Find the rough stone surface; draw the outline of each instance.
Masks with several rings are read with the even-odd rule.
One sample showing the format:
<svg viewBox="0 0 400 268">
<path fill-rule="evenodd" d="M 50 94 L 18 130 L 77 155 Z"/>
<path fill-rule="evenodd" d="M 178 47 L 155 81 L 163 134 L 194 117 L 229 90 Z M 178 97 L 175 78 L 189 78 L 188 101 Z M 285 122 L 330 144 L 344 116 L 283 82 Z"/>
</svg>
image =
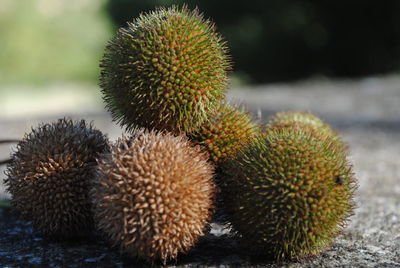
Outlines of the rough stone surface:
<svg viewBox="0 0 400 268">
<path fill-rule="evenodd" d="M 248 253 L 251 249 L 243 249 L 229 234 L 229 230 L 217 223 L 213 223 L 211 233 L 199 241 L 198 246 L 187 254 L 179 256 L 178 261 L 168 264 L 169 267 L 196 267 L 200 266 L 223 267 L 243 266 L 260 267 L 400 267 L 400 76 L 389 76 L 380 78 L 371 78 L 354 81 L 309 81 L 300 83 L 262 86 L 250 89 L 234 90 L 230 93 L 230 98 L 243 103 L 264 120 L 275 112 L 285 110 L 308 110 L 315 113 L 341 132 L 344 139 L 350 144 L 351 158 L 360 185 L 356 198 L 358 206 L 347 228 L 335 241 L 329 249 L 317 256 L 301 260 L 282 263 L 272 263 L 267 260 L 251 259 Z M 57 241 L 49 240 L 33 230 L 29 222 L 25 222 L 9 211 L 0 209 L 0 267 L 29 267 L 33 266 L 58 267 L 146 267 L 146 264 L 122 255 L 98 234 L 88 234 L 88 237 L 73 241 Z M 51 117 L 18 119 L 14 120 L 0 118 L 0 138 L 19 138 L 27 131 L 41 121 L 51 121 L 61 116 L 55 115 Z M 103 112 L 84 115 L 90 120 L 94 120 L 94 124 L 115 139 L 122 131 L 111 123 L 110 118 Z M 10 146 L 1 146 L 0 151 L 0 160 L 9 154 Z M 0 197 L 8 197 L 0 191 Z M 71 115 L 76 119 L 80 115 Z"/>
</svg>

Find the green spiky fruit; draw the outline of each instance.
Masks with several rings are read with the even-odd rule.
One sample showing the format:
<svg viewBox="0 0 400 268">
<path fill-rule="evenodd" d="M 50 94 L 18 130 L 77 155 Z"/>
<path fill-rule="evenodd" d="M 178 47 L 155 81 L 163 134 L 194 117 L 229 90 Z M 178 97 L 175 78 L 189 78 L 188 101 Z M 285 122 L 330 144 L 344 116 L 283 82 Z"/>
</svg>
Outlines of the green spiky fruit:
<svg viewBox="0 0 400 268">
<path fill-rule="evenodd" d="M 308 127 L 312 129 L 317 129 L 319 133 L 323 134 L 335 139 L 340 139 L 339 134 L 334 130 L 331 127 L 318 117 L 308 112 L 298 112 L 290 111 L 288 112 L 280 112 L 270 118 L 268 124 L 270 126 L 276 126 L 281 127 L 283 126 L 290 127 L 295 124 L 300 125 L 300 127 Z"/>
<path fill-rule="evenodd" d="M 28 220 L 32 221 L 34 227 L 47 235 L 62 236 L 73 236 L 93 228 L 93 217 L 91 212 L 89 194 L 90 183 L 94 176 L 97 164 L 96 158 L 99 154 L 109 152 L 108 140 L 101 132 L 86 124 L 84 120 L 75 122 L 65 119 L 61 119 L 54 123 L 41 125 L 25 136 L 18 144 L 16 152 L 12 154 L 12 160 L 7 167 L 5 184 L 12 197 L 13 207 L 17 210 Z"/>
<path fill-rule="evenodd" d="M 244 146 L 253 140 L 258 132 L 258 126 L 252 120 L 251 116 L 246 112 L 240 109 L 235 108 L 222 102 L 210 115 L 209 120 L 201 125 L 199 129 L 192 133 L 189 137 L 191 140 L 200 145 L 208 152 L 212 161 L 216 163 L 226 160 L 234 156 Z"/>
<path fill-rule="evenodd" d="M 242 237 L 244 245 L 248 246 L 255 254 L 266 256 L 275 259 L 288 259 L 317 253 L 331 243 L 333 238 L 341 231 L 343 225 L 352 213 L 355 184 L 351 166 L 344 155 L 343 148 L 339 146 L 330 138 L 317 135 L 308 129 L 292 128 L 271 128 L 267 133 L 259 137 L 234 159 L 223 164 L 223 178 L 226 183 L 222 191 L 226 213 L 234 230 Z"/>
<path fill-rule="evenodd" d="M 119 29 L 116 37 L 108 44 L 101 66 L 100 84 L 108 110 L 111 112 L 113 119 L 130 130 L 140 126 L 149 129 L 167 130 L 175 133 L 190 132 L 206 119 L 209 111 L 215 103 L 224 98 L 224 92 L 227 85 L 227 71 L 230 67 L 229 58 L 226 53 L 226 47 L 219 34 L 216 33 L 214 25 L 203 17 L 197 10 L 191 11 L 186 8 L 173 7 L 168 9 L 160 8 L 153 12 L 142 15 L 124 28 Z"/>
<path fill-rule="evenodd" d="M 99 229 L 109 236 L 111 241 L 129 255 L 150 261 L 159 260 L 165 262 L 170 259 L 175 259 L 178 253 L 187 252 L 204 233 L 208 226 L 212 211 L 215 188 L 213 181 L 213 166 L 207 162 L 207 155 L 201 152 L 199 147 L 192 147 L 185 136 L 175 137 L 171 134 L 153 132 L 137 131 L 132 138 L 119 140 L 112 150 L 112 154 L 103 156 L 99 161 L 100 172 L 92 191 L 92 197 L 94 205 L 94 213 Z"/>
</svg>

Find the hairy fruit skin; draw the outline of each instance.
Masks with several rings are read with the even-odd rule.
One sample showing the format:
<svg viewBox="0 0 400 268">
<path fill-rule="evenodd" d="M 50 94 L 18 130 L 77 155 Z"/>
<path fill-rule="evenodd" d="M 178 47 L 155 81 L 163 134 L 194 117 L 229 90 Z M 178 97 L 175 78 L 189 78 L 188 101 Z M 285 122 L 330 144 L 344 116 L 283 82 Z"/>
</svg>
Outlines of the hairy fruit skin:
<svg viewBox="0 0 400 268">
<path fill-rule="evenodd" d="M 245 245 L 251 246 L 253 253 L 278 260 L 296 258 L 317 253 L 331 243 L 333 239 L 340 231 L 352 213 L 354 204 L 353 197 L 356 184 L 351 167 L 346 158 L 342 148 L 330 138 L 319 135 L 309 129 L 291 128 L 271 128 L 267 133 L 259 137 L 234 159 L 223 164 L 223 176 L 226 183 L 222 191 L 226 213 L 234 230 L 241 236 Z"/>
<path fill-rule="evenodd" d="M 210 155 L 210 160 L 216 163 L 226 160 L 235 156 L 243 147 L 254 139 L 259 132 L 258 126 L 253 122 L 251 116 L 243 110 L 233 107 L 225 103 L 221 103 L 210 115 L 209 120 L 203 123 L 196 131 L 189 135 L 189 137 L 193 142 L 202 146 Z"/>
<path fill-rule="evenodd" d="M 200 147 L 192 147 L 185 136 L 175 137 L 171 134 L 141 131 L 135 132 L 133 137 L 120 139 L 112 150 L 112 154 L 104 155 L 99 162 L 99 173 L 91 194 L 93 201 L 95 218 L 99 229 L 109 236 L 111 241 L 129 255 L 150 261 L 160 260 L 164 263 L 168 260 L 177 258 L 178 253 L 186 253 L 204 233 L 207 227 L 212 213 L 215 188 L 213 181 L 213 167 L 207 160 L 206 155 L 200 151 Z"/>
<path fill-rule="evenodd" d="M 12 197 L 12 206 L 28 220 L 32 221 L 34 227 L 48 235 L 64 237 L 78 235 L 84 231 L 93 229 L 93 217 L 91 212 L 89 195 L 90 181 L 95 176 L 97 163 L 95 157 L 109 151 L 108 139 L 99 131 L 86 124 L 84 120 L 75 122 L 65 119 L 61 119 L 54 123 L 41 125 L 23 138 L 18 144 L 17 149 L 12 155 L 12 161 L 7 167 L 5 184 Z"/>
<path fill-rule="evenodd" d="M 173 7 L 168 9 L 160 8 L 153 12 L 142 15 L 131 23 L 125 28 L 120 28 L 115 38 L 111 40 L 106 49 L 101 65 L 100 83 L 107 109 L 111 112 L 113 119 L 130 130 L 140 127 L 149 129 L 166 130 L 177 134 L 190 132 L 207 119 L 208 113 L 216 103 L 224 98 L 224 93 L 227 86 L 227 72 L 230 68 L 229 58 L 226 53 L 226 47 L 219 34 L 216 33 L 214 25 L 203 17 L 197 10 L 191 11 L 186 8 Z"/>
</svg>

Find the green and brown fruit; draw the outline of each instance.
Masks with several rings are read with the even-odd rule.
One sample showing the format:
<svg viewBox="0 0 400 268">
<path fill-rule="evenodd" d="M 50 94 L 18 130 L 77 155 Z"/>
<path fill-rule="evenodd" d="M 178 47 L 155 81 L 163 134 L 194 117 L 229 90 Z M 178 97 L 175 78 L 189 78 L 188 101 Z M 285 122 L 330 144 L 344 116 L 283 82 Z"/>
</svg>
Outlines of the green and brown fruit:
<svg viewBox="0 0 400 268">
<path fill-rule="evenodd" d="M 109 151 L 108 139 L 98 130 L 87 124 L 83 120 L 75 122 L 65 119 L 61 119 L 51 124 L 43 124 L 25 136 L 18 144 L 16 150 L 12 155 L 12 161 L 7 165 L 5 185 L 12 198 L 12 206 L 28 220 L 32 221 L 33 226 L 45 234 L 64 237 L 77 235 L 94 227 L 89 196 L 90 184 L 95 175 L 97 166 L 96 157 Z"/>
<path fill-rule="evenodd" d="M 166 130 L 175 133 L 187 133 L 192 131 L 207 119 L 209 112 L 217 102 L 223 99 L 227 83 L 227 72 L 230 68 L 230 61 L 225 44 L 212 23 L 204 18 L 197 9 L 192 11 L 184 7 L 180 8 L 175 6 L 167 9 L 159 8 L 152 12 L 142 15 L 131 23 L 125 28 L 120 28 L 116 36 L 108 43 L 101 65 L 100 83 L 107 109 L 111 112 L 113 119 L 130 130 L 140 127 L 149 129 Z"/>
<path fill-rule="evenodd" d="M 220 103 L 210 115 L 209 120 L 205 122 L 195 131 L 188 136 L 193 142 L 202 146 L 204 150 L 208 152 L 211 159 L 215 164 L 233 157 L 247 144 L 253 140 L 259 132 L 257 124 L 253 122 L 251 115 L 243 110 L 229 105 L 225 103 Z"/>
<path fill-rule="evenodd" d="M 244 243 L 256 254 L 279 260 L 300 257 L 317 253 L 331 243 L 333 239 L 340 231 L 352 213 L 354 205 L 353 198 L 356 182 L 349 163 L 342 148 L 330 138 L 319 135 L 309 129 L 277 127 L 270 129 L 252 143 L 234 159 L 223 163 L 222 170 L 222 175 L 225 182 L 222 193 L 224 201 L 225 210 L 233 228 L 241 237 Z"/>
<path fill-rule="evenodd" d="M 269 118 L 267 126 L 272 127 L 292 127 L 293 125 L 297 125 L 304 128 L 304 127 L 309 128 L 314 130 L 318 130 L 318 132 L 322 134 L 330 137 L 334 139 L 340 140 L 339 134 L 327 124 L 323 120 L 309 112 L 293 111 L 286 112 L 279 112 L 273 116 Z"/>
<path fill-rule="evenodd" d="M 91 194 L 94 205 L 94 215 L 99 229 L 109 237 L 113 244 L 118 246 L 128 255 L 152 262 L 159 259 L 163 262 L 176 258 L 178 254 L 187 252 L 206 231 L 212 214 L 215 189 L 213 178 L 213 166 L 207 162 L 207 155 L 201 152 L 199 146 L 192 147 L 185 136 L 174 137 L 172 134 L 137 130 L 131 138 L 122 138 L 113 146 L 111 154 L 104 155 L 99 161 L 100 171 Z"/>
</svg>

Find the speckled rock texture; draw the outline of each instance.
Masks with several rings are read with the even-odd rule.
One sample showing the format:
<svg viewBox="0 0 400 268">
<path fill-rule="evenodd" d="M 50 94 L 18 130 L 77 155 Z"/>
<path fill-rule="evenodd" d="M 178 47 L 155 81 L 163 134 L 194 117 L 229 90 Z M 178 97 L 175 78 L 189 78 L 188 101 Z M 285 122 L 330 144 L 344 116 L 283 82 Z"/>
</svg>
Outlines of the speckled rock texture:
<svg viewBox="0 0 400 268">
<path fill-rule="evenodd" d="M 185 255 L 178 256 L 178 262 L 168 263 L 167 267 L 235 267 L 239 266 L 254 267 L 400 267 L 400 76 L 388 76 L 386 77 L 336 81 L 314 80 L 291 84 L 278 84 L 233 90 L 229 96 L 231 100 L 242 102 L 264 121 L 275 112 L 285 110 L 308 110 L 319 116 L 339 131 L 350 146 L 351 159 L 360 185 L 356 196 L 357 208 L 346 229 L 334 242 L 331 247 L 319 255 L 302 260 L 280 263 L 272 263 L 267 260 L 250 258 L 248 252 L 252 249 L 242 249 L 229 234 L 229 229 L 217 223 L 212 224 L 211 233 L 201 239 L 197 247 Z M 50 240 L 32 230 L 31 224 L 22 220 L 10 211 L 0 209 L 0 267 L 146 267 L 151 265 L 121 255 L 117 249 L 112 247 L 97 233 L 91 234 L 78 240 L 65 242 Z M 41 121 L 50 121 L 65 115 L 55 115 L 51 117 L 18 119 L 14 120 L 0 118 L 0 138 L 18 138 L 33 125 Z M 100 111 L 82 116 L 89 120 L 93 120 L 96 127 L 109 135 L 112 140 L 118 137 L 122 131 L 112 123 L 108 115 Z M 0 157 L 7 156 L 10 146 L 1 146 Z M 72 118 L 80 118 L 82 115 L 72 113 Z M 7 197 L 0 188 L 0 198 Z M 152 267 L 161 265 L 156 263 Z"/>
</svg>

